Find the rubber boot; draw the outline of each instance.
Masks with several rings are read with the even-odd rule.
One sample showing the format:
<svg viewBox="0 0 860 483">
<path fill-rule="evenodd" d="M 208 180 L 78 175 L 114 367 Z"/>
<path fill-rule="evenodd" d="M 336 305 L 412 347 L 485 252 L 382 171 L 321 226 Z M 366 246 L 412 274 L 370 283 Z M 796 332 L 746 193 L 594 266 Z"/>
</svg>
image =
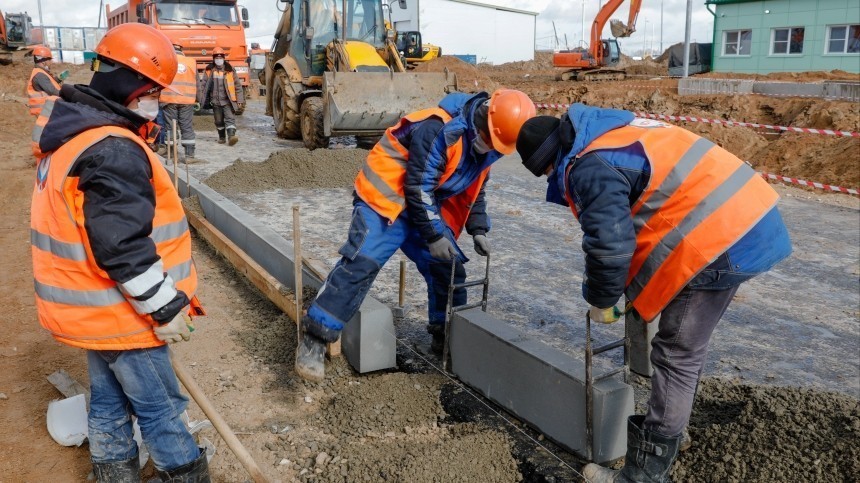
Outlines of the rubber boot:
<svg viewBox="0 0 860 483">
<path fill-rule="evenodd" d="M 93 463 L 93 470 L 96 480 L 100 483 L 136 483 L 141 482 L 139 460 L 138 456 L 134 456 L 133 458 L 119 462 L 105 463 Z"/>
<path fill-rule="evenodd" d="M 217 129 L 219 138 L 218 141 L 219 144 L 225 144 L 226 142 L 226 138 L 225 129 L 223 128 L 219 128 Z"/>
<path fill-rule="evenodd" d="M 646 483 L 670 483 L 669 472 L 678 453 L 681 436 L 667 437 L 643 428 L 644 415 L 630 416 L 628 422 L 628 429 L 627 450 L 624 467 L 620 471 L 607 468 L 591 463 L 583 469 L 583 474 L 587 481 L 594 483 L 627 482 Z"/>
<path fill-rule="evenodd" d="M 161 482 L 166 483 L 210 483 L 211 481 L 209 474 L 207 460 L 205 450 L 201 448 L 199 457 L 190 463 L 169 471 L 158 471 L 158 475 Z"/>
<path fill-rule="evenodd" d="M 235 145 L 239 140 L 239 139 L 236 132 L 236 128 L 232 127 L 228 128 L 227 129 L 228 142 L 230 146 L 231 146 Z"/>
<path fill-rule="evenodd" d="M 185 155 L 184 162 L 187 164 L 193 164 L 199 162 L 195 157 L 195 145 L 187 144 L 184 147 Z"/>
<path fill-rule="evenodd" d="M 431 341 L 430 348 L 432 353 L 438 356 L 442 356 L 443 354 L 445 338 L 444 333 L 444 324 L 428 324 L 427 329 L 428 332 L 431 336 Z"/>
</svg>

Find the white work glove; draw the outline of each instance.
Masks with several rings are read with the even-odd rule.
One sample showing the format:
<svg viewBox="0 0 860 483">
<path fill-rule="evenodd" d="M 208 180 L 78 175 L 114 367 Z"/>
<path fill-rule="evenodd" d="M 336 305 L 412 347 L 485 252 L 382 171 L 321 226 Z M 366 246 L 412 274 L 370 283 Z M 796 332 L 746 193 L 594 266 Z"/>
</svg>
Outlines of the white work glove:
<svg viewBox="0 0 860 483">
<path fill-rule="evenodd" d="M 168 323 L 154 328 L 153 330 L 157 338 L 163 342 L 172 343 L 190 340 L 191 333 L 194 329 L 191 323 L 191 319 L 183 310 Z"/>
<path fill-rule="evenodd" d="M 610 324 L 618 321 L 623 313 L 615 306 L 603 309 L 594 306 L 590 306 L 589 313 L 590 319 L 595 322 L 606 324 Z"/>
<path fill-rule="evenodd" d="M 432 257 L 441 260 L 452 260 L 457 254 L 456 250 L 448 239 L 444 236 L 436 241 L 429 244 L 429 250 Z"/>
<path fill-rule="evenodd" d="M 490 254 L 490 246 L 487 237 L 484 235 L 475 235 L 473 237 L 474 247 L 475 251 L 478 255 L 486 257 Z"/>
</svg>

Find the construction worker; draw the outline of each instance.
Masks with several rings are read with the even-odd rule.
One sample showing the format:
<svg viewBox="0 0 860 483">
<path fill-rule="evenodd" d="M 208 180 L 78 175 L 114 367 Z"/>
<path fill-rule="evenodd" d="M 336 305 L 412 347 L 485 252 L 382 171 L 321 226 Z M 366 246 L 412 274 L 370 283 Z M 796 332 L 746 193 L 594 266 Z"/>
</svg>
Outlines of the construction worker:
<svg viewBox="0 0 860 483">
<path fill-rule="evenodd" d="M 49 48 L 42 45 L 37 45 L 32 52 L 35 66 L 32 71 L 27 85 L 28 103 L 31 115 L 38 116 L 47 97 L 59 95 L 60 86 L 62 82 L 68 75 L 68 71 L 62 72 L 59 76 L 55 77 L 51 72 L 50 64 L 52 60 L 52 54 Z"/>
<path fill-rule="evenodd" d="M 191 162 L 195 155 L 195 134 L 193 124 L 194 111 L 200 109 L 196 101 L 197 85 L 197 73 L 195 60 L 186 56 L 182 52 L 182 46 L 174 43 L 173 47 L 176 54 L 178 65 L 177 73 L 171 85 L 171 89 L 161 90 L 160 105 L 163 114 L 169 141 L 173 133 L 172 128 L 173 121 L 177 122 L 177 128 L 181 135 L 181 143 L 184 149 L 184 155 L 179 158 L 186 162 Z"/>
<path fill-rule="evenodd" d="M 777 206 L 778 194 L 747 164 L 713 143 L 679 127 L 657 121 L 635 118 L 631 112 L 575 104 L 560 120 L 550 116 L 535 117 L 524 124 L 516 144 L 524 165 L 536 176 L 548 175 L 547 201 L 570 207 L 582 227 L 585 271 L 582 289 L 591 320 L 606 324 L 618 321 L 623 312 L 614 306 L 624 293 L 641 319 L 649 322 L 660 316 L 658 330 L 652 342 L 652 388 L 646 414 L 629 417 L 626 461 L 622 470 L 614 471 L 591 463 L 583 470 L 589 482 L 664 482 L 677 455 L 682 433 L 690 418 L 697 385 L 704 367 L 710 336 L 741 283 L 768 270 L 791 253 L 791 243 Z"/>
<path fill-rule="evenodd" d="M 452 263 L 456 268 L 455 283 L 465 280 L 465 257 L 455 242 L 464 228 L 472 236 L 476 253 L 486 257 L 490 250 L 486 234 L 490 228 L 486 207 L 484 188 L 491 165 L 504 155 L 514 151 L 517 134 L 523 123 L 535 114 L 534 105 L 527 95 L 519 91 L 501 89 L 490 96 L 483 92 L 476 94 L 453 93 L 448 95 L 435 107 L 411 113 L 387 130 L 368 155 L 354 183 L 354 210 L 347 241 L 339 251 L 341 258 L 332 270 L 301 323 L 303 333 L 296 360 L 296 371 L 305 379 L 316 381 L 323 380 L 325 343 L 336 341 L 344 326 L 355 314 L 382 266 L 399 249 L 414 262 L 427 283 L 429 320 L 428 331 L 432 336 L 434 352 L 441 352 L 444 339 L 444 323 Z M 465 288 L 454 292 L 453 305 L 463 305 L 466 300 Z"/>
<path fill-rule="evenodd" d="M 208 65 L 205 70 L 205 86 L 198 94 L 198 102 L 206 109 L 211 108 L 213 112 L 215 125 L 219 135 L 218 144 L 224 144 L 229 138 L 229 145 L 233 146 L 239 141 L 236 132 L 236 126 L 235 115 L 245 110 L 245 100 L 240 78 L 236 74 L 231 64 L 225 60 L 225 51 L 217 46 L 212 52 L 213 62 Z"/>
<path fill-rule="evenodd" d="M 206 456 L 180 418 L 188 403 L 179 388 L 166 344 L 189 339 L 188 310 L 196 305 L 197 274 L 191 256 L 190 236 L 181 201 L 166 170 L 147 145 L 158 108 L 158 92 L 170 85 L 178 66 L 170 41 L 158 30 L 140 23 L 126 23 L 108 30 L 95 49 L 94 72 L 90 85 L 62 86 L 59 97 L 47 101 L 32 134 L 44 156 L 39 160 L 31 208 L 31 238 L 37 312 L 41 324 L 59 342 L 87 350 L 91 397 L 88 418 L 88 438 L 95 476 L 99 482 L 140 481 L 138 447 L 132 437 L 132 415 L 136 415 L 144 442 L 163 481 L 209 482 Z"/>
</svg>

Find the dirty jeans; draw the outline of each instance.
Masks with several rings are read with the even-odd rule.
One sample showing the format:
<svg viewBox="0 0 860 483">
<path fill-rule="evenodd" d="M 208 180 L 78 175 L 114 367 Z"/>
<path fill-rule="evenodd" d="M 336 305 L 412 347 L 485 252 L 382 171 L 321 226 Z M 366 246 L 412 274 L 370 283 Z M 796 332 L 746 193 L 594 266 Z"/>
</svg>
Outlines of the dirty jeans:
<svg viewBox="0 0 860 483">
<path fill-rule="evenodd" d="M 404 213 L 391 224 L 362 201 L 356 201 L 347 241 L 338 252 L 342 257 L 329 274 L 326 281 L 307 313 L 313 324 L 319 324 L 324 330 L 316 331 L 311 328 L 310 332 L 319 335 L 323 332 L 339 331 L 354 316 L 383 265 L 399 248 L 414 263 L 426 281 L 428 297 L 429 324 L 444 324 L 452 262 L 436 259 L 431 256 L 426 243 Z M 465 270 L 463 263 L 469 260 L 460 252 L 455 269 L 455 283 L 462 283 L 465 279 Z M 454 306 L 466 304 L 466 289 L 457 289 L 454 294 Z M 449 228 L 446 234 L 453 246 L 458 247 Z"/>
<path fill-rule="evenodd" d="M 225 129 L 236 129 L 235 116 L 231 105 L 228 104 L 223 106 L 214 105 L 212 106 L 214 119 L 214 123 L 219 134 L 219 137 L 223 135 Z"/>
<path fill-rule="evenodd" d="M 91 397 L 88 421 L 91 458 L 94 463 L 110 463 L 128 460 L 138 455 L 138 447 L 133 439 L 132 414 L 137 416 L 143 440 L 157 468 L 163 471 L 169 471 L 192 462 L 199 456 L 200 452 L 193 437 L 188 431 L 180 416 L 187 406 L 188 399 L 180 392 L 177 380 L 170 362 L 167 346 L 117 351 L 88 351 L 88 368 L 91 387 Z"/>
<path fill-rule="evenodd" d="M 658 331 L 652 341 L 651 362 L 653 366 L 652 387 L 644 424 L 645 428 L 665 436 L 673 437 L 680 434 L 689 421 L 698 383 L 704 368 L 710 339 L 717 324 L 729 305 L 739 286 L 719 290 L 699 290 L 686 287 L 673 299 L 660 315 Z"/>
<path fill-rule="evenodd" d="M 167 127 L 167 136 L 169 140 L 172 136 L 172 121 L 175 120 L 177 124 L 177 129 L 182 137 L 180 137 L 182 146 L 195 145 L 195 134 L 193 126 L 194 104 L 163 104 L 161 108 L 164 116 L 164 122 Z"/>
</svg>

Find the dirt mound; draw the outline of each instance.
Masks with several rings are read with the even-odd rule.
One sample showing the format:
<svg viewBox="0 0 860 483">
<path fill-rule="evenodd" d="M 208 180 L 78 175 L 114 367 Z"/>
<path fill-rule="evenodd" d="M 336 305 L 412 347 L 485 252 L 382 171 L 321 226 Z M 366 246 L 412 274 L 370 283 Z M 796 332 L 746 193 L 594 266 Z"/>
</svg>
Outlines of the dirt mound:
<svg viewBox="0 0 860 483">
<path fill-rule="evenodd" d="M 798 388 L 742 386 L 714 379 L 703 381 L 689 427 L 693 442 L 691 449 L 681 454 L 673 469 L 672 477 L 677 481 L 719 482 L 820 481 L 858 481 L 860 475 L 860 408 L 856 399 L 843 395 Z"/>
<path fill-rule="evenodd" d="M 445 69 L 456 74 L 458 85 L 458 89 L 463 92 L 477 92 L 481 91 L 492 92 L 498 87 L 497 83 L 489 78 L 482 70 L 453 56 L 442 56 L 432 61 L 420 64 L 413 70 L 416 72 L 444 72 Z"/>
<path fill-rule="evenodd" d="M 650 58 L 646 58 L 642 60 L 636 60 L 626 55 L 622 54 L 619 62 L 614 68 L 623 69 L 628 76 L 668 76 L 668 59 L 660 60 L 654 60 Z"/>
<path fill-rule="evenodd" d="M 503 71 L 539 71 L 553 68 L 553 64 L 552 60 L 553 56 L 553 52 L 542 52 L 536 51 L 534 55 L 534 59 L 529 61 L 524 61 L 510 62 L 497 65 L 481 64 L 477 67 L 482 70 Z"/>
<path fill-rule="evenodd" d="M 351 186 L 367 155 L 367 151 L 359 149 L 338 149 L 334 150 L 322 149 L 312 151 L 302 148 L 273 152 L 265 162 L 246 162 L 238 159 L 231 165 L 206 179 L 205 183 L 217 191 L 250 193 L 275 189 L 290 188 L 339 188 Z"/>
</svg>

